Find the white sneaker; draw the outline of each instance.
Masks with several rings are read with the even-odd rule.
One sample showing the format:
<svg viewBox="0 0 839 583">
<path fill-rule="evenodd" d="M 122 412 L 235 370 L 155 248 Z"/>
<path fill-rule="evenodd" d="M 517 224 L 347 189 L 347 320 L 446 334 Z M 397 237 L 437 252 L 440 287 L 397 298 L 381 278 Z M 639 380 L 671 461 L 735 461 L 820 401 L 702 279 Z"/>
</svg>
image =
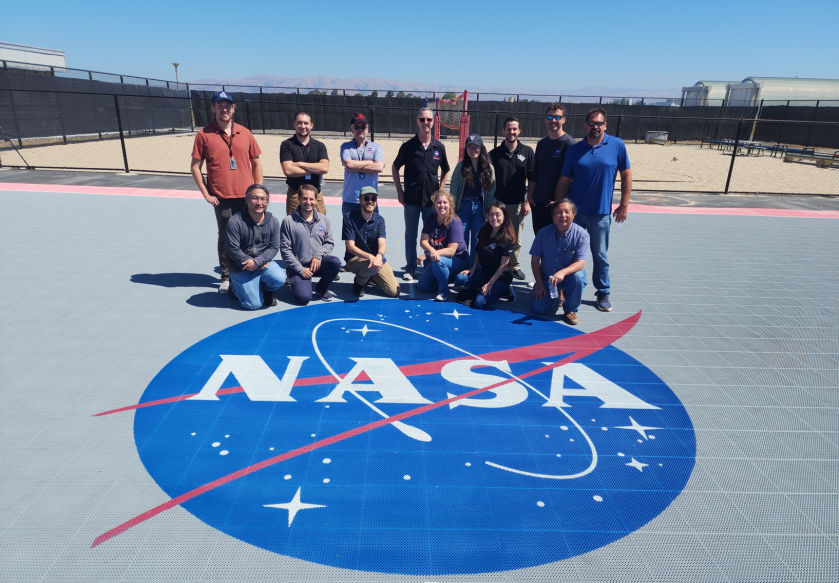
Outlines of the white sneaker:
<svg viewBox="0 0 839 583">
<path fill-rule="evenodd" d="M 440 292 L 434 299 L 434 301 L 439 302 L 443 302 L 447 301 L 450 295 L 450 293 L 447 289 L 446 291 Z"/>
<path fill-rule="evenodd" d="M 531 282 L 530 281 L 527 285 L 528 288 L 533 289 L 535 286 L 535 281 Z"/>
<path fill-rule="evenodd" d="M 228 293 L 228 292 L 230 288 L 230 280 L 228 279 L 223 279 L 218 289 L 218 293 Z"/>
<path fill-rule="evenodd" d="M 414 279 L 413 275 L 409 272 L 408 273 L 407 271 L 402 274 L 402 279 L 406 281 L 413 281 Z"/>
</svg>

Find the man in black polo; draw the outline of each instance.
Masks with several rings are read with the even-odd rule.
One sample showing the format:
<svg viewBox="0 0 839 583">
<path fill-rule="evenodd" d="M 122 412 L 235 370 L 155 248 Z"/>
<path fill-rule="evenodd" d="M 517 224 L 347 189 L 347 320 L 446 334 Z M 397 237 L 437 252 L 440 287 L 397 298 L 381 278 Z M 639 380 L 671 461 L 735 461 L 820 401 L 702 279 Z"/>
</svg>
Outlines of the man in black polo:
<svg viewBox="0 0 839 583">
<path fill-rule="evenodd" d="M 538 233 L 542 228 L 552 224 L 552 209 L 554 205 L 556 189 L 561 173 L 566 152 L 575 142 L 574 138 L 564 132 L 563 128 L 566 118 L 563 104 L 558 103 L 551 103 L 547 108 L 545 122 L 549 134 L 538 142 L 535 152 L 535 161 L 532 178 L 528 187 L 528 201 L 531 207 L 534 234 Z"/>
<path fill-rule="evenodd" d="M 495 169 L 496 183 L 496 199 L 507 205 L 510 218 L 517 235 L 517 242 L 514 246 L 510 262 L 513 277 L 519 280 L 523 280 L 527 277 L 522 270 L 519 260 L 524 223 L 524 218 L 532 211 L 527 198 L 527 183 L 532 180 L 534 161 L 534 150 L 517 139 L 520 134 L 520 121 L 514 117 L 509 117 L 504 121 L 503 130 L 505 138 L 504 142 L 489 153 Z"/>
<path fill-rule="evenodd" d="M 322 176 L 329 171 L 329 162 L 326 148 L 324 144 L 310 136 L 313 125 L 311 114 L 302 111 L 296 113 L 294 121 L 295 135 L 282 142 L 280 150 L 280 159 L 283 172 L 287 178 L 286 182 L 288 187 L 286 203 L 286 209 L 287 215 L 293 213 L 299 205 L 299 195 L 300 187 L 304 184 L 311 184 L 317 189 L 316 206 L 318 212 L 325 215 L 326 211 L 325 205 L 321 191 Z"/>
<path fill-rule="evenodd" d="M 392 166 L 392 174 L 399 201 L 403 206 L 405 225 L 405 248 L 406 264 L 402 278 L 411 281 L 416 271 L 417 241 L 420 217 L 424 219 L 433 212 L 431 197 L 439 189 L 445 187 L 450 170 L 444 145 L 432 136 L 434 117 L 432 109 L 422 108 L 417 115 L 418 134 L 402 144 Z M 400 178 L 399 169 L 405 166 L 404 187 Z M 442 168 L 442 178 L 438 180 L 438 173 Z"/>
</svg>

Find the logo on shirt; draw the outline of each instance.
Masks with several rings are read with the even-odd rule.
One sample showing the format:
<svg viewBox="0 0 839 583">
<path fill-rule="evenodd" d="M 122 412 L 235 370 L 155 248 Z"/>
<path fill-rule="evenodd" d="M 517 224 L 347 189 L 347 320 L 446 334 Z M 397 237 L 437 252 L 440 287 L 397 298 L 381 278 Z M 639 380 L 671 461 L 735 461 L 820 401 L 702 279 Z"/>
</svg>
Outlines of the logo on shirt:
<svg viewBox="0 0 839 583">
<path fill-rule="evenodd" d="M 323 233 L 324 229 L 323 225 L 318 225 L 318 231 Z"/>
<path fill-rule="evenodd" d="M 372 148 L 368 148 L 367 151 L 368 153 L 372 152 Z"/>
<path fill-rule="evenodd" d="M 666 510 L 686 485 L 694 466 L 696 442 L 691 420 L 675 393 L 647 367 L 611 344 L 632 331 L 642 313 L 588 334 L 531 316 L 500 310 L 481 312 L 429 301 L 384 300 L 309 306 L 253 318 L 203 339 L 174 358 L 151 381 L 137 404 L 110 412 L 133 426 L 137 452 L 146 470 L 170 499 L 150 510 L 139 498 L 128 500 L 119 512 L 125 522 L 93 540 L 98 545 L 177 504 L 214 529 L 268 551 L 332 567 L 387 574 L 438 576 L 506 571 L 553 563 L 603 547 L 636 531 Z M 152 527 L 143 536 L 166 536 Z"/>
<path fill-rule="evenodd" d="M 440 154 L 438 150 L 434 150 L 433 155 L 434 159 L 436 160 L 440 158 Z"/>
<path fill-rule="evenodd" d="M 556 149 L 553 157 L 556 157 L 561 156 L 561 149 Z"/>
<path fill-rule="evenodd" d="M 496 246 L 496 243 L 492 243 L 489 245 L 489 249 L 494 250 Z"/>
<path fill-rule="evenodd" d="M 518 154 L 517 157 L 521 162 L 525 161 L 526 157 L 524 155 L 520 154 Z"/>
</svg>

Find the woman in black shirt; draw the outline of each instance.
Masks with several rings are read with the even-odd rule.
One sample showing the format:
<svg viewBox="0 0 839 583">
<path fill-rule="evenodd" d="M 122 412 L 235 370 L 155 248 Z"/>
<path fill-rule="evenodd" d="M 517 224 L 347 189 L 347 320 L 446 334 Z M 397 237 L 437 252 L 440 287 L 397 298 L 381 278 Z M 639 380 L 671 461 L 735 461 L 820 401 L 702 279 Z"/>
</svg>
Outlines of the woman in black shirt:
<svg viewBox="0 0 839 583">
<path fill-rule="evenodd" d="M 462 271 L 457 277 L 457 283 L 467 288 L 458 293 L 457 301 L 466 304 L 472 303 L 475 308 L 486 308 L 502 297 L 511 302 L 515 301 L 515 295 L 511 287 L 512 275 L 509 262 L 516 242 L 516 236 L 505 204 L 499 201 L 491 203 L 486 215 L 486 220 L 478 235 L 477 253 L 470 269 Z"/>
</svg>

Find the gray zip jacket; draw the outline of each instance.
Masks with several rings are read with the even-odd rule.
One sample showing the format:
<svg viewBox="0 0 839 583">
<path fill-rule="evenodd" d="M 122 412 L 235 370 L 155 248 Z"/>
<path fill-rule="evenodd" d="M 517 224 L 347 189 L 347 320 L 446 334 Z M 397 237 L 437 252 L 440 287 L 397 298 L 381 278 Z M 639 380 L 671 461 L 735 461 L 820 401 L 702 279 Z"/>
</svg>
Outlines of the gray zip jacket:
<svg viewBox="0 0 839 583">
<path fill-rule="evenodd" d="M 265 213 L 265 218 L 261 224 L 254 223 L 246 208 L 232 216 L 228 222 L 226 230 L 226 249 L 230 259 L 229 271 L 243 272 L 242 263 L 253 258 L 258 268 L 274 259 L 280 247 L 280 225 L 278 219 L 268 212 Z"/>
<path fill-rule="evenodd" d="M 310 264 L 313 258 L 321 259 L 332 252 L 334 244 L 330 222 L 326 216 L 313 209 L 313 222 L 307 223 L 301 214 L 299 207 L 296 211 L 285 217 L 280 226 L 281 239 L 280 248 L 281 255 L 290 270 L 297 275 L 301 275 Z"/>
</svg>

